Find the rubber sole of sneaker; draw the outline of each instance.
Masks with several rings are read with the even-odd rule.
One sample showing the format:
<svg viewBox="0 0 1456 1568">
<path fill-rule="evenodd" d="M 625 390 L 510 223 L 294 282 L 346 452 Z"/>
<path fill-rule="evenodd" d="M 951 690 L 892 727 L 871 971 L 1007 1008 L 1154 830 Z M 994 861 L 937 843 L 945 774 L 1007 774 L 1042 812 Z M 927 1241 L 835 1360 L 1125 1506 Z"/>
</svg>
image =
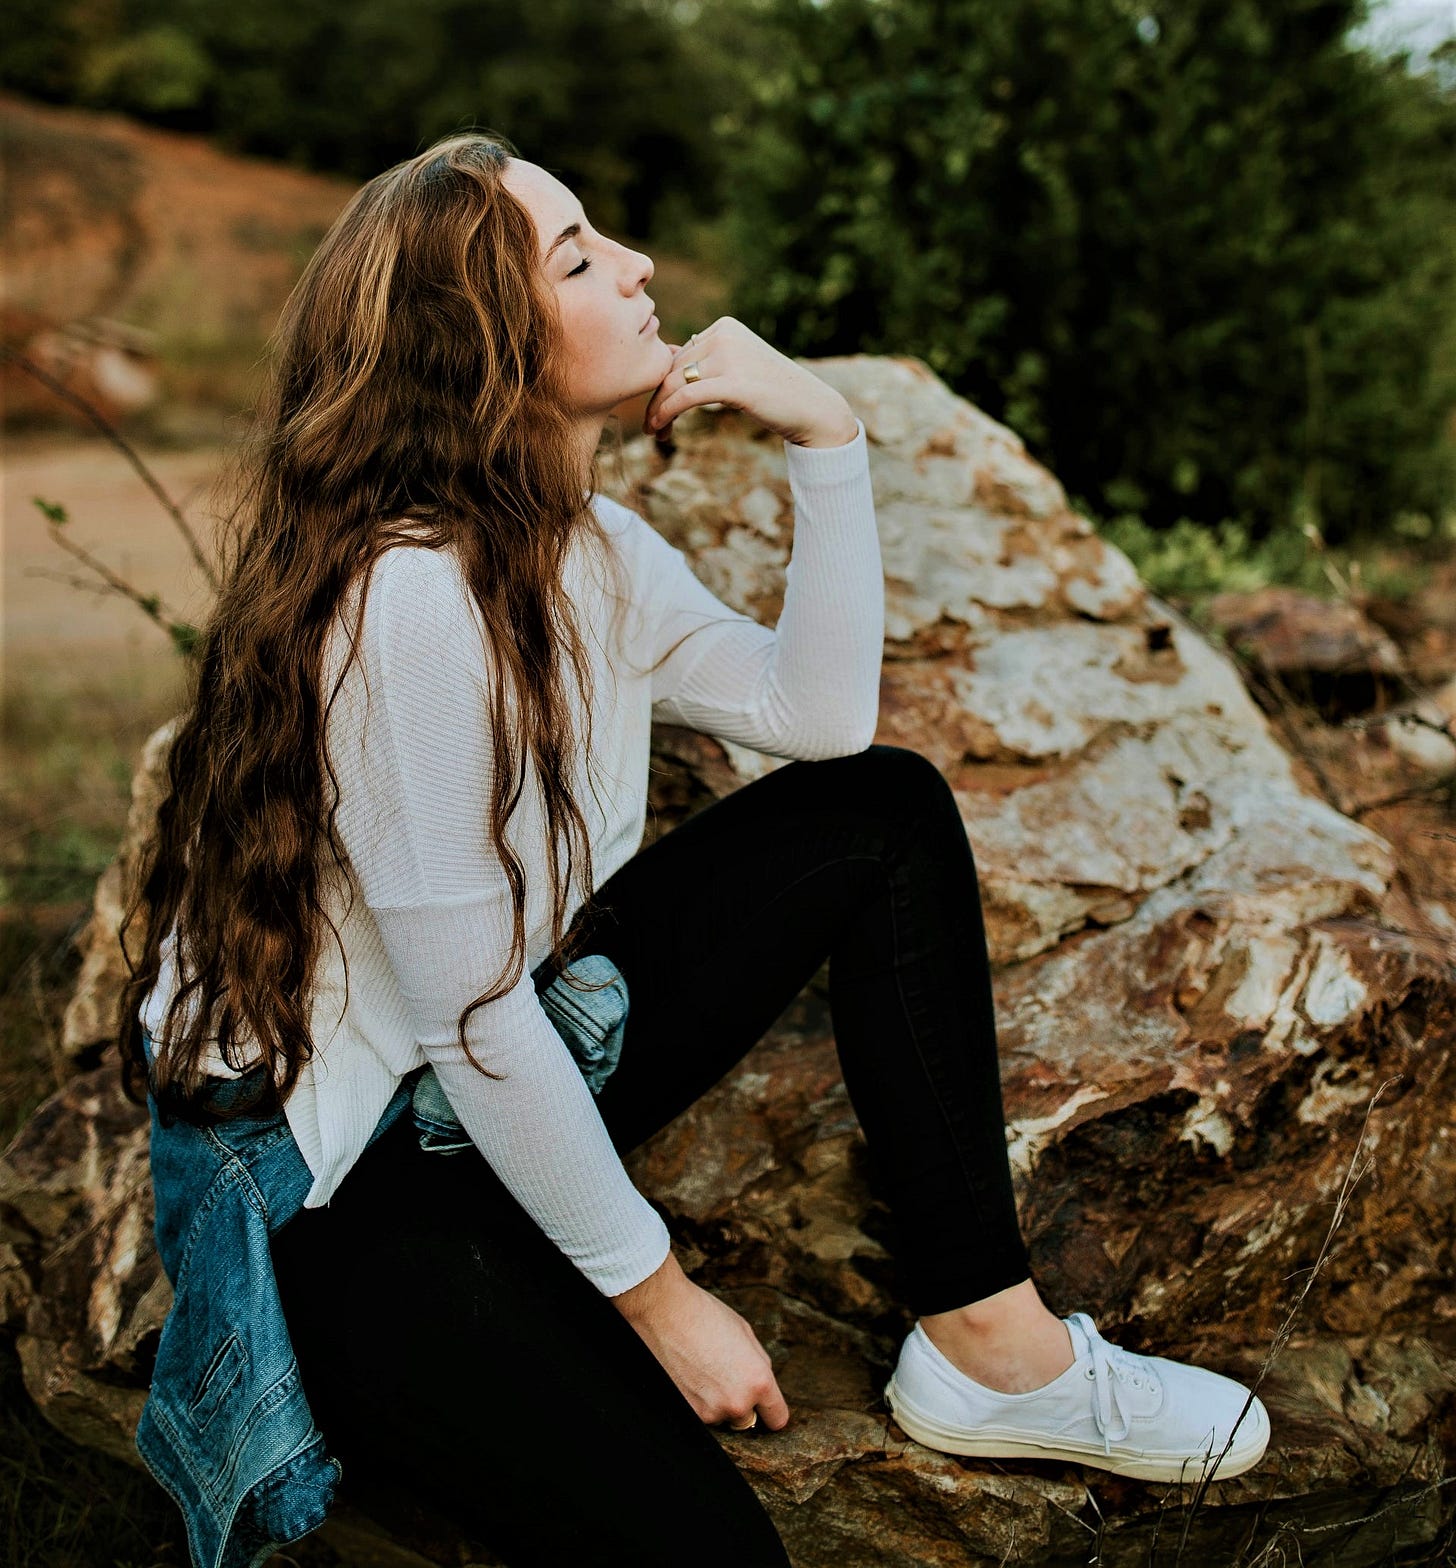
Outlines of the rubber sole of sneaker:
<svg viewBox="0 0 1456 1568">
<path fill-rule="evenodd" d="M 935 1450 L 962 1456 L 1009 1459 L 1053 1460 L 1083 1464 L 1135 1479 L 1191 1484 L 1199 1483 L 1208 1462 L 1202 1454 L 1192 1460 L 1156 1456 L 1107 1454 L 1100 1449 L 1070 1445 L 1037 1444 L 1026 1440 L 994 1435 L 976 1436 L 964 1429 L 948 1428 L 915 1409 L 897 1393 L 892 1376 L 885 1389 L 885 1398 L 897 1424 L 915 1441 Z M 1267 1447 L 1270 1435 L 1266 1419 L 1251 1427 L 1247 1419 L 1228 1452 L 1219 1462 L 1212 1478 L 1218 1482 L 1242 1474 L 1260 1461 Z"/>
</svg>

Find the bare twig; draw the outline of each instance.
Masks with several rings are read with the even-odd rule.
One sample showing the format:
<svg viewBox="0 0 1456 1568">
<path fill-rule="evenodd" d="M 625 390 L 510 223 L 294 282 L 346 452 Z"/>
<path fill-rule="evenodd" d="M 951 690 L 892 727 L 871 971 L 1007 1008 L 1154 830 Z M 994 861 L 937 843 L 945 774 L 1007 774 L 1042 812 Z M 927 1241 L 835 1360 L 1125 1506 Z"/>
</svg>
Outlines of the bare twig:
<svg viewBox="0 0 1456 1568">
<path fill-rule="evenodd" d="M 156 477 L 130 444 L 93 404 L 73 391 L 27 356 L 5 345 L 0 345 L 0 356 L 42 383 L 52 392 L 77 409 L 120 450 L 172 519 L 185 541 L 194 559 L 215 592 L 219 585 L 216 573 L 192 527 Z"/>
<path fill-rule="evenodd" d="M 102 589 L 119 595 L 133 602 L 181 648 L 187 647 L 193 631 L 186 624 L 163 613 L 163 604 L 159 596 L 144 594 L 113 572 L 107 565 L 65 534 L 60 526 L 66 519 L 65 509 L 34 496 L 33 502 L 46 518 L 47 530 L 54 542 L 62 549 L 80 561 L 102 581 Z"/>
<path fill-rule="evenodd" d="M 1276 1472 L 1270 1489 L 1260 1503 L 1255 1516 L 1250 1525 L 1232 1568 L 1244 1568 L 1248 1551 L 1252 1550 L 1269 1508 L 1274 1499 L 1274 1490 L 1282 1479 L 1285 1467 L 1285 1457 L 1280 1453 Z"/>
<path fill-rule="evenodd" d="M 1157 1552 L 1170 1499 L 1172 1495 L 1171 1491 L 1165 1491 L 1160 1498 L 1148 1549 L 1147 1568 L 1156 1568 Z"/>
<path fill-rule="evenodd" d="M 1318 1524 L 1284 1523 L 1279 1526 L 1279 1531 L 1302 1536 L 1312 1536 L 1340 1530 L 1347 1530 L 1375 1522 L 1393 1512 L 1416 1503 L 1456 1483 L 1456 1474 L 1442 1477 L 1415 1491 L 1389 1501 L 1372 1512 L 1349 1519 L 1344 1519 Z"/>
<path fill-rule="evenodd" d="M 1347 1213 L 1357 1186 L 1374 1163 L 1374 1154 L 1366 1151 L 1366 1144 L 1371 1116 L 1386 1091 L 1401 1081 L 1399 1074 L 1382 1082 L 1368 1102 L 1357 1143 L 1349 1162 L 1324 1239 L 1303 1285 L 1274 1336 L 1238 1417 L 1220 1454 L 1205 1468 L 1187 1508 L 1175 1563 L 1182 1563 L 1194 1517 L 1201 1507 L 1220 1464 L 1231 1448 L 1238 1430 L 1248 1415 L 1255 1397 L 1292 1334 L 1295 1322 L 1329 1255 L 1335 1236 Z"/>
<path fill-rule="evenodd" d="M 1393 720 L 1410 723 L 1456 739 L 1456 720 L 1436 721 L 1414 709 L 1388 711 L 1383 713 L 1351 716 L 1343 721 L 1340 728 L 1358 732 L 1389 724 Z M 1416 695 L 1418 699 L 1430 697 L 1430 693 L 1417 691 Z"/>
<path fill-rule="evenodd" d="M 1405 689 L 1410 698 L 1415 701 L 1433 701 L 1430 689 L 1419 687 L 1404 668 L 1398 668 L 1390 673 Z M 1378 714 L 1370 717 L 1368 722 L 1381 722 L 1391 717 L 1413 718 L 1419 716 L 1407 710 L 1404 714 L 1393 710 L 1383 715 Z M 1456 719 L 1449 720 L 1442 726 L 1430 720 L 1422 720 L 1456 739 Z"/>
<path fill-rule="evenodd" d="M 1342 792 L 1319 760 L 1309 749 L 1288 715 L 1302 711 L 1305 707 L 1277 672 L 1258 663 L 1231 646 L 1230 650 L 1246 681 L 1251 687 L 1261 684 L 1276 699 L 1271 717 L 1279 729 L 1286 745 L 1309 767 L 1327 801 L 1343 813 L 1344 809 Z"/>
<path fill-rule="evenodd" d="M 1088 1559 L 1089 1564 L 1094 1564 L 1100 1561 L 1101 1513 L 1089 1488 L 1085 1488 L 1088 1502 L 1099 1517 L 1099 1526 L 1095 1528 L 1073 1511 L 1057 1501 L 1054 1497 L 1047 1496 L 1043 1499 L 1048 1505 L 1063 1515 L 1075 1525 L 1094 1537 L 1093 1550 L 1094 1555 Z M 1007 1474 L 1003 1466 L 995 1466 L 1000 1474 Z"/>
<path fill-rule="evenodd" d="M 1303 1557 L 1297 1533 L 1287 1525 L 1281 1523 L 1276 1529 L 1274 1534 L 1251 1562 L 1248 1568 L 1273 1568 L 1276 1563 L 1283 1568 L 1291 1561 L 1281 1544 L 1287 1535 L 1293 1551 L 1293 1561 L 1302 1565 Z"/>
<path fill-rule="evenodd" d="M 1456 1476 L 1443 1476 L 1416 1492 L 1389 1502 L 1371 1513 L 1354 1519 L 1320 1524 L 1298 1526 L 1300 1533 L 1309 1535 L 1328 1532 L 1336 1529 L 1373 1522 L 1393 1511 L 1418 1501 L 1456 1483 Z"/>
<path fill-rule="evenodd" d="M 1451 791 L 1456 786 L 1449 777 L 1429 781 L 1370 801 L 1357 803 L 1349 807 L 1345 814 L 1356 820 L 1369 812 Z"/>
<path fill-rule="evenodd" d="M 1086 1487 L 1087 1500 L 1098 1520 L 1094 1535 L 1093 1554 L 1088 1563 L 1094 1568 L 1102 1562 L 1103 1546 L 1106 1529 L 1106 1518 L 1090 1487 Z"/>
<path fill-rule="evenodd" d="M 69 586 L 104 597 L 114 591 L 104 582 L 100 583 L 76 574 L 61 572 L 39 567 L 26 568 L 24 575 L 62 582 Z"/>
</svg>

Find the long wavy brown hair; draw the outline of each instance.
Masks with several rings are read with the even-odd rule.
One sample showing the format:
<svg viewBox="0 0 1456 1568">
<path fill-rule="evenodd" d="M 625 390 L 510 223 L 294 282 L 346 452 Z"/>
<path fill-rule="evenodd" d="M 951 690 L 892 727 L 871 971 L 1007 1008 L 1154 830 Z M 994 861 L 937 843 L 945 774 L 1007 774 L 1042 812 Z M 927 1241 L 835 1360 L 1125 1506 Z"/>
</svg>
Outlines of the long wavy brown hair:
<svg viewBox="0 0 1456 1568">
<path fill-rule="evenodd" d="M 560 651 L 583 692 L 590 751 L 590 665 L 560 577 L 567 551 L 583 532 L 605 545 L 606 532 L 592 510 L 598 455 L 584 491 L 579 434 L 568 411 L 563 337 L 530 212 L 502 183 L 513 145 L 495 132 L 451 134 L 363 185 L 331 227 L 289 298 L 270 344 L 270 373 L 231 476 L 235 502 L 225 523 L 218 597 L 200 639 L 192 687 L 171 744 L 155 831 L 140 853 L 121 937 L 129 971 L 117 1019 L 126 1094 L 141 1104 L 149 1082 L 161 1114 L 199 1122 L 280 1110 L 312 1053 L 310 1010 L 314 970 L 330 920 L 323 901 L 326 854 L 342 871 L 345 857 L 334 826 L 339 793 L 324 739 L 328 708 L 353 658 L 373 565 L 387 548 L 405 542 L 454 553 L 492 644 L 493 714 L 515 717 L 492 725 L 494 770 L 487 829 L 512 886 L 516 931 L 500 980 L 466 1007 L 458 1022 L 461 1048 L 482 1073 L 465 1035 L 470 1014 L 516 984 L 526 955 L 525 875 L 504 834 L 531 759 L 544 801 L 552 881 L 552 955 L 559 971 L 577 950 L 564 928 L 573 875 L 592 898 L 591 843 L 569 783 L 573 734 Z M 259 1094 L 220 1112 L 205 1103 L 207 1040 L 238 1070 L 244 1032 L 264 1075 Z M 162 937 L 176 925 L 178 980 L 149 1077 L 138 1007 L 160 975 Z M 348 659 L 327 700 L 320 689 L 331 624 L 351 583 L 363 577 Z M 134 957 L 127 938 L 135 922 L 145 931 Z"/>
</svg>

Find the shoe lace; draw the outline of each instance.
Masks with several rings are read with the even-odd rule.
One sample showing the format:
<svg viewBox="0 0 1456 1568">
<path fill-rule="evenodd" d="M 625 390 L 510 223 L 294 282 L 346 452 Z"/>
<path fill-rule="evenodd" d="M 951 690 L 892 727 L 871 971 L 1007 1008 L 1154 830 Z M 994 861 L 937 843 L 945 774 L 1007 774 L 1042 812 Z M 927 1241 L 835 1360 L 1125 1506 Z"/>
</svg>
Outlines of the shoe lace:
<svg viewBox="0 0 1456 1568">
<path fill-rule="evenodd" d="M 1130 1416 L 1124 1396 L 1119 1394 L 1118 1384 L 1140 1389 L 1156 1387 L 1156 1383 L 1140 1358 L 1105 1340 L 1098 1331 L 1092 1319 L 1084 1313 L 1073 1313 L 1070 1320 L 1078 1323 L 1087 1338 L 1090 1362 L 1086 1375 L 1094 1382 L 1094 1419 L 1104 1441 L 1104 1451 L 1110 1455 L 1112 1442 L 1126 1439 L 1130 1430 Z"/>
</svg>

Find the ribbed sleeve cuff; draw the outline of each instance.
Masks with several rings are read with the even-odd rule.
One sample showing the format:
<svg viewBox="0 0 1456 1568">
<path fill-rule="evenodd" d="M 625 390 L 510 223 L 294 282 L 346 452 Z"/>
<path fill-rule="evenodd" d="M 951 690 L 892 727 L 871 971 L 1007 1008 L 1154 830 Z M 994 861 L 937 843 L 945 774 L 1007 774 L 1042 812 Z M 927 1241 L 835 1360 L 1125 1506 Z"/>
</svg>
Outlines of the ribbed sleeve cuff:
<svg viewBox="0 0 1456 1568">
<path fill-rule="evenodd" d="M 610 1266 L 598 1263 L 582 1269 L 604 1295 L 614 1296 L 625 1292 L 655 1273 L 669 1255 L 671 1248 L 670 1232 L 661 1218 L 644 1197 L 642 1204 L 650 1210 L 654 1224 L 644 1218 L 642 1239 L 631 1250 L 614 1259 Z"/>
<path fill-rule="evenodd" d="M 852 440 L 836 447 L 809 447 L 785 440 L 783 444 L 791 480 L 813 485 L 835 483 L 860 476 L 868 467 L 867 437 L 863 421 L 856 416 L 857 432 Z"/>
</svg>

